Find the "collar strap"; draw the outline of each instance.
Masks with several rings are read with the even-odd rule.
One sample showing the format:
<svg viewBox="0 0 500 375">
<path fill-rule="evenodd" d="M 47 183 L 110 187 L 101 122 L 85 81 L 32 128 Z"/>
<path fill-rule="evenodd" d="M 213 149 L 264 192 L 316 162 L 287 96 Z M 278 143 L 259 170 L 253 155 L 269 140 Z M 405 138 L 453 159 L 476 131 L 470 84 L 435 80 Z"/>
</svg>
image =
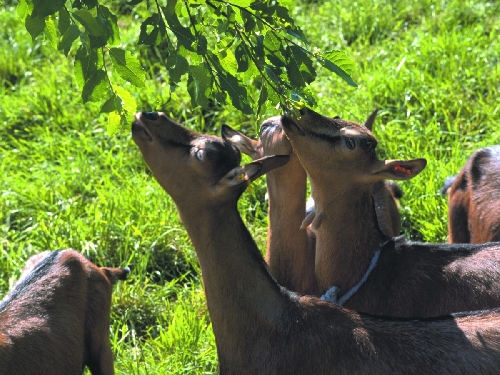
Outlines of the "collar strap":
<svg viewBox="0 0 500 375">
<path fill-rule="evenodd" d="M 334 304 L 341 306 L 351 297 L 352 297 L 366 281 L 373 270 L 376 266 L 382 249 L 389 241 L 386 241 L 376 250 L 365 273 L 359 282 L 352 288 L 342 296 L 343 297 L 338 298 L 338 294 L 340 290 L 337 286 L 333 286 L 329 288 L 321 298 L 323 300 L 328 301 Z"/>
</svg>

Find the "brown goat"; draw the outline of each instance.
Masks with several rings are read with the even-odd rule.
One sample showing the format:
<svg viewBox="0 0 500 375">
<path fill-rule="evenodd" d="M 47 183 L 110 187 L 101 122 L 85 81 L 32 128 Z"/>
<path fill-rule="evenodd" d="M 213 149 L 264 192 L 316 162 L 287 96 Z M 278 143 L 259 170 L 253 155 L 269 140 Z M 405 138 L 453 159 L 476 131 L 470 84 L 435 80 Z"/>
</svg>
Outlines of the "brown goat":
<svg viewBox="0 0 500 375">
<path fill-rule="evenodd" d="M 306 207 L 306 173 L 283 132 L 279 123 L 280 117 L 274 117 L 262 122 L 259 141 L 255 141 L 226 125 L 222 127 L 222 137 L 231 142 L 242 152 L 250 156 L 254 160 L 271 155 L 290 155 L 290 160 L 286 165 L 271 171 L 266 175 L 268 194 L 268 216 L 269 220 L 267 246 L 265 258 L 271 274 L 279 284 L 295 292 L 313 295 L 319 295 L 314 269 L 315 255 L 315 240 L 314 235 L 309 228 L 300 228 L 305 217 Z"/>
<path fill-rule="evenodd" d="M 300 296 L 279 286 L 268 272 L 265 262 L 237 210 L 237 201 L 251 180 L 283 163 L 283 157 L 261 159 L 240 168 L 240 154 L 234 146 L 219 137 L 203 135 L 186 129 L 161 113 L 138 113 L 132 127 L 132 134 L 154 176 L 166 192 L 173 198 L 199 259 L 207 302 L 216 341 L 220 374 L 258 375 L 403 374 L 453 375 L 462 374 L 500 374 L 500 311 L 494 310 L 422 320 L 380 318 L 357 313 L 310 296 Z"/>
<path fill-rule="evenodd" d="M 500 244 L 478 245 L 441 245 L 406 242 L 403 237 L 389 238 L 380 230 L 374 210 L 373 185 L 384 179 L 401 180 L 411 178 L 418 174 L 427 163 L 424 159 L 387 161 L 378 159 L 376 155 L 377 141 L 370 131 L 371 124 L 368 120 L 365 126 L 336 118 L 324 117 L 305 107 L 301 112 L 301 118 L 282 116 L 282 126 L 310 179 L 315 203 L 315 215 L 312 226 L 316 233 L 316 277 L 322 293 L 328 292 L 325 298 L 335 301 L 335 293 L 342 295 L 336 301 L 351 309 L 378 315 L 405 317 L 430 317 L 458 311 L 476 310 L 500 306 Z"/>
<path fill-rule="evenodd" d="M 446 180 L 449 186 L 442 188 L 449 196 L 448 221 L 449 243 L 471 243 L 476 244 L 489 242 L 500 241 L 500 146 L 492 146 L 475 151 L 455 178 Z"/>
<path fill-rule="evenodd" d="M 73 249 L 39 253 L 29 259 L 19 280 L 8 294 L 0 303 L 0 375 L 81 375 L 86 365 L 93 375 L 114 375 L 113 356 L 109 339 L 110 310 L 112 286 L 116 281 L 126 279 L 130 269 L 97 267 Z"/>
<path fill-rule="evenodd" d="M 301 227 L 306 206 L 306 173 L 282 129 L 279 115 L 264 121 L 260 127 L 259 140 L 255 141 L 226 125 L 222 127 L 222 137 L 231 142 L 242 152 L 250 156 L 254 160 L 267 156 L 279 154 L 290 155 L 290 160 L 285 166 L 269 172 L 266 176 L 269 201 L 268 208 L 269 214 L 268 239 L 265 259 L 269 266 L 270 273 L 274 276 L 279 284 L 290 290 L 301 293 L 313 295 L 319 295 L 314 269 L 315 255 L 315 236 L 310 227 Z M 379 226 L 385 229 L 384 233 L 390 236 L 396 236 L 400 234 L 400 215 L 398 209 L 398 201 L 402 196 L 402 189 L 394 182 L 382 182 L 374 187 L 373 192 Z"/>
</svg>

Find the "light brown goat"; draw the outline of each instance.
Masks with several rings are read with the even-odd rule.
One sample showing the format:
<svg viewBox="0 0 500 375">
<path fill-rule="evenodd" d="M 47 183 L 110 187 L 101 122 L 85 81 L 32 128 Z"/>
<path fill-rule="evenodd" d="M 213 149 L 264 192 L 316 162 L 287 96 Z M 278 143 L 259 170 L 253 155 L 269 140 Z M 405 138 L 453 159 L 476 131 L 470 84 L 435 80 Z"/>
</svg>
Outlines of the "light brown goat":
<svg viewBox="0 0 500 375">
<path fill-rule="evenodd" d="M 310 296 L 300 296 L 279 286 L 268 272 L 265 262 L 237 210 L 237 201 L 251 180 L 283 163 L 283 157 L 262 159 L 240 168 L 240 154 L 236 148 L 221 138 L 199 134 L 184 128 L 161 113 L 143 113 L 137 114 L 132 127 L 132 134 L 154 176 L 166 192 L 173 198 L 199 259 L 207 302 L 217 347 L 220 374 L 258 375 L 403 374 L 452 375 L 465 374 L 498 374 L 500 370 L 500 311 L 494 310 L 423 320 L 388 319 L 360 314 Z"/>
<path fill-rule="evenodd" d="M 449 243 L 482 243 L 500 241 L 500 145 L 480 149 L 474 152 L 456 177 L 447 180 L 452 184 L 443 188 L 443 192 L 449 195 L 448 221 Z"/>
<path fill-rule="evenodd" d="M 290 161 L 284 166 L 271 171 L 266 175 L 268 194 L 268 217 L 269 221 L 268 230 L 267 248 L 265 258 L 271 274 L 279 284 L 290 290 L 301 293 L 313 295 L 319 295 L 314 269 L 315 255 L 315 240 L 314 235 L 309 228 L 300 228 L 305 217 L 306 207 L 306 173 L 297 157 L 293 152 L 291 145 L 282 131 L 279 117 L 274 117 L 262 122 L 259 141 L 255 141 L 228 126 L 222 126 L 222 132 L 223 138 L 231 142 L 241 151 L 256 160 L 268 155 L 290 155 Z"/>
<path fill-rule="evenodd" d="M 356 310 L 378 315 L 408 317 L 431 317 L 451 312 L 484 309 L 500 306 L 500 243 L 480 246 L 462 245 L 441 245 L 406 242 L 403 237 L 389 238 L 380 230 L 374 208 L 373 185 L 384 179 L 400 180 L 415 177 L 426 165 L 425 159 L 387 161 L 378 159 L 375 150 L 377 142 L 368 127 L 336 118 L 324 117 L 305 107 L 301 112 L 301 118 L 282 116 L 282 126 L 310 179 L 315 206 L 315 215 L 312 226 L 316 233 L 316 276 L 321 292 L 328 292 L 325 297 Z"/>
<path fill-rule="evenodd" d="M 110 310 L 112 286 L 117 280 L 125 280 L 130 269 L 108 268 L 98 268 L 75 250 L 61 250 L 52 252 L 44 252 L 34 256 L 29 259 L 21 277 L 10 292 L 0 303 L 0 375 L 81 375 L 86 365 L 93 375 L 114 375 L 113 358 L 109 337 Z"/>
<path fill-rule="evenodd" d="M 222 127 L 222 137 L 231 142 L 242 152 L 250 156 L 254 160 L 267 156 L 279 154 L 290 155 L 290 160 L 285 166 L 269 172 L 266 176 L 268 193 L 269 220 L 267 249 L 265 259 L 269 266 L 270 273 L 274 276 L 279 284 L 290 290 L 301 293 L 313 295 L 319 295 L 314 268 L 315 256 L 315 236 L 310 227 L 301 227 L 306 209 L 306 185 L 307 177 L 306 173 L 282 129 L 280 117 L 276 116 L 266 120 L 260 125 L 259 141 L 254 140 L 226 125 Z M 400 232 L 400 215 L 398 209 L 398 200 L 402 195 L 401 189 L 397 184 L 380 182 L 374 186 L 374 199 L 379 223 L 387 236 L 398 236 Z"/>
</svg>

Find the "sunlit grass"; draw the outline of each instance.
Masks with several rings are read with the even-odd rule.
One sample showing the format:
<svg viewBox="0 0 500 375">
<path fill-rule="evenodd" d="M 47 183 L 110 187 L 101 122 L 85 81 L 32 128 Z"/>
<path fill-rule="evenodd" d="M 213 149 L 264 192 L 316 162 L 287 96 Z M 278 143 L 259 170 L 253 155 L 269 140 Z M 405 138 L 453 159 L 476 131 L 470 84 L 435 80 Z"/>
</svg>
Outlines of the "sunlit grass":
<svg viewBox="0 0 500 375">
<path fill-rule="evenodd" d="M 0 174 L 0 221 L 1 241 L 0 290 L 5 293 L 17 277 L 26 259 L 40 250 L 74 247 L 100 266 L 131 266 L 130 280 L 117 284 L 113 298 L 111 338 L 116 353 L 116 374 L 214 374 L 217 368 L 215 346 L 205 302 L 196 255 L 180 221 L 174 204 L 150 175 L 137 148 L 126 130 L 111 138 L 106 135 L 106 120 L 95 103 L 82 104 L 69 61 L 38 40 L 34 45 L 11 7 L 5 6 L 0 11 L 0 21 L 5 27 L 0 33 Z M 500 6 L 497 2 L 405 0 L 379 1 L 360 0 L 355 2 L 297 2 L 294 11 L 310 42 L 324 50 L 342 49 L 358 63 L 353 77 L 360 87 L 354 90 L 324 69 L 318 69 L 319 79 L 312 86 L 318 105 L 317 112 L 362 122 L 375 107 L 381 108 L 373 131 L 379 140 L 379 155 L 385 159 L 426 157 L 429 165 L 418 177 L 402 184 L 405 195 L 401 203 L 404 231 L 410 239 L 445 242 L 447 200 L 438 194 L 445 176 L 457 173 L 473 149 L 500 142 L 500 104 Z M 148 51 L 142 49 L 140 53 L 146 70 L 156 77 L 134 95 L 142 110 L 162 109 L 194 129 L 217 134 L 223 121 L 254 136 L 259 119 L 245 117 L 229 109 L 215 108 L 207 112 L 191 107 L 189 97 L 179 88 L 173 93 L 168 89 L 161 64 L 148 60 Z M 260 179 L 239 202 L 240 211 L 261 249 L 265 248 L 267 223 L 264 179 Z M 135 39 L 138 26 L 131 17 L 123 22 L 122 41 L 129 46 Z M 271 108 L 265 115 L 276 115 L 277 111 Z"/>
</svg>

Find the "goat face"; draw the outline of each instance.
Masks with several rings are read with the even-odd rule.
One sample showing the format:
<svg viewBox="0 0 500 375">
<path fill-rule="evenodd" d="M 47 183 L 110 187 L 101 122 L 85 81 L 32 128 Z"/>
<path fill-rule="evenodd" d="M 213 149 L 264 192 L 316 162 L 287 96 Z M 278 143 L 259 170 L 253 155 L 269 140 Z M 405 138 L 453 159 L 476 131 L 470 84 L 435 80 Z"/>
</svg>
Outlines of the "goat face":
<svg viewBox="0 0 500 375">
<path fill-rule="evenodd" d="M 309 109 L 305 108 L 301 110 L 301 117 L 282 116 L 282 125 L 302 163 L 312 180 L 320 180 L 328 184 L 351 183 L 371 184 L 384 179 L 405 180 L 416 176 L 426 165 L 425 159 L 416 159 L 407 161 L 397 160 L 379 160 L 376 154 L 377 141 L 368 127 L 336 117 L 330 118 L 321 115 Z"/>
</svg>

